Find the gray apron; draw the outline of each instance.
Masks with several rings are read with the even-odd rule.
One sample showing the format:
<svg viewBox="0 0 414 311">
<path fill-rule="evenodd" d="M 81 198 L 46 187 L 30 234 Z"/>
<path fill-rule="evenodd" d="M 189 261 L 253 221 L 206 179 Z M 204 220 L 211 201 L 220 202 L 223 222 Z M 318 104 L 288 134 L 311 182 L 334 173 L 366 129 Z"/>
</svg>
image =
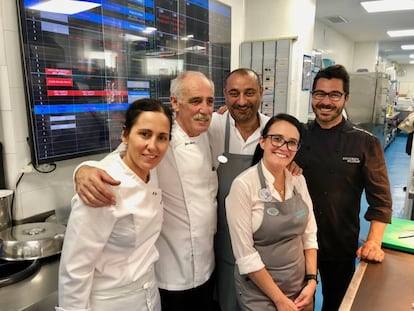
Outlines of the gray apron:
<svg viewBox="0 0 414 311">
<path fill-rule="evenodd" d="M 229 116 L 227 116 L 225 134 L 225 146 L 223 155 L 228 159 L 227 163 L 220 163 L 217 170 L 219 186 L 217 197 L 218 208 L 217 231 L 215 238 L 216 274 L 216 292 L 220 306 L 222 311 L 235 311 L 240 310 L 237 303 L 237 298 L 235 288 L 234 277 L 235 261 L 232 249 L 229 231 L 226 217 L 225 206 L 225 199 L 229 192 L 233 180 L 243 171 L 251 166 L 253 155 L 249 155 L 233 154 L 229 153 L 230 127 Z"/>
<path fill-rule="evenodd" d="M 293 300 L 298 296 L 305 283 L 304 279 L 305 273 L 305 260 L 302 239 L 302 235 L 306 227 L 309 213 L 307 205 L 302 199 L 301 195 L 294 190 L 292 198 L 282 202 L 264 202 L 264 211 L 262 224 L 253 236 L 254 242 L 254 246 L 260 255 L 268 271 L 277 285 L 286 296 Z M 273 302 L 249 279 L 247 275 L 240 275 L 237 268 L 235 269 L 236 287 L 237 291 L 240 293 L 239 302 L 243 310 L 251 310 L 258 311 L 270 310 L 274 311 L 277 310 Z M 266 188 L 265 179 L 262 170 L 261 162 L 257 166 L 262 190 Z M 312 310 L 313 306 L 309 309 Z"/>
</svg>

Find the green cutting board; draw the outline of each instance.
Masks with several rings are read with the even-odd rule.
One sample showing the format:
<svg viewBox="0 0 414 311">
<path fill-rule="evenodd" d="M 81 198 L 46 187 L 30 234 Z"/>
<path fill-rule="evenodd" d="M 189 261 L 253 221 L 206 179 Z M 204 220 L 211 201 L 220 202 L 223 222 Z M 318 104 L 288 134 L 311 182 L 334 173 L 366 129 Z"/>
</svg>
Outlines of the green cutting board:
<svg viewBox="0 0 414 311">
<path fill-rule="evenodd" d="M 393 249 L 411 253 L 414 253 L 414 221 L 412 220 L 397 218 L 392 218 L 392 223 L 387 225 L 384 235 L 382 246 L 385 248 Z M 405 234 L 412 234 L 412 237 L 403 238 L 399 238 L 400 236 Z"/>
</svg>

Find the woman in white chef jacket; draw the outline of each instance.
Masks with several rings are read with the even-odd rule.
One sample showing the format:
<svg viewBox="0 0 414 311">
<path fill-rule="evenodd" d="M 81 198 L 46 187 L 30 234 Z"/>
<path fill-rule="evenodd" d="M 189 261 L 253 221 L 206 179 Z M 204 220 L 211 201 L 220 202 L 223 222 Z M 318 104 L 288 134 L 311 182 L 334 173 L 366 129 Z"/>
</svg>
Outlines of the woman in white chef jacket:
<svg viewBox="0 0 414 311">
<path fill-rule="evenodd" d="M 317 250 L 316 225 L 312 204 L 303 175 L 294 176 L 285 168 L 293 159 L 300 146 L 302 126 L 296 118 L 287 114 L 278 114 L 270 119 L 264 127 L 253 162 L 261 161 L 242 173 L 233 181 L 229 194 L 226 199 L 226 210 L 233 251 L 236 259 L 235 279 L 239 302 L 242 310 L 313 310 L 313 298 L 317 283 Z"/>
<path fill-rule="evenodd" d="M 162 159 L 168 148 L 171 134 L 172 118 L 171 110 L 155 99 L 141 99 L 132 103 L 127 110 L 122 135 L 122 141 L 126 146 L 126 151 L 103 160 L 99 163 L 112 177 L 121 181 L 120 186 L 113 186 L 112 190 L 116 197 L 116 204 L 103 208 L 92 208 L 85 205 L 77 194 L 72 198 L 72 209 L 67 226 L 61 257 L 59 272 L 59 306 L 55 310 L 95 310 L 99 311 L 114 310 L 160 310 L 161 306 L 154 273 L 154 263 L 159 256 L 154 244 L 160 233 L 162 222 L 162 198 L 155 172 L 151 171 Z"/>
</svg>

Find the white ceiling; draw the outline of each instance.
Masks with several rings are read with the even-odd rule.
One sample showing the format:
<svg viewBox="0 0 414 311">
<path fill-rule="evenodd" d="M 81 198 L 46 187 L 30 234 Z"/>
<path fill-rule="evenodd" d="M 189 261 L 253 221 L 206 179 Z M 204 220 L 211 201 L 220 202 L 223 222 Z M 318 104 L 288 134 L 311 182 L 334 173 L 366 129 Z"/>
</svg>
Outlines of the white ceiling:
<svg viewBox="0 0 414 311">
<path fill-rule="evenodd" d="M 400 11 L 384 13 L 367 13 L 364 8 L 360 5 L 361 0 L 316 0 L 316 19 L 345 36 L 356 42 L 377 41 L 379 44 L 379 55 L 385 57 L 390 60 L 398 62 L 400 64 L 408 64 L 409 60 L 409 54 L 414 54 L 414 50 L 408 51 L 404 51 L 400 48 L 402 44 L 414 44 L 414 37 L 390 38 L 385 31 L 391 30 L 414 29 L 414 10 L 408 11 Z M 333 23 L 327 18 L 341 16 L 350 22 L 347 23 Z"/>
</svg>

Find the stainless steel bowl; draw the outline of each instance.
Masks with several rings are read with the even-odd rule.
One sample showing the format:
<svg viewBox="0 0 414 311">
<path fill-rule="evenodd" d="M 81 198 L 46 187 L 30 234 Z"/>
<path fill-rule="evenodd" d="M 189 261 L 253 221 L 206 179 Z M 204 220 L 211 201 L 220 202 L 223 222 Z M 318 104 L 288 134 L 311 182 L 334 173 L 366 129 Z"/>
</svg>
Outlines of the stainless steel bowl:
<svg viewBox="0 0 414 311">
<path fill-rule="evenodd" d="M 32 260 L 46 257 L 58 254 L 61 252 L 66 227 L 64 225 L 44 222 L 40 222 L 38 223 L 29 223 L 10 227 L 0 232 L 0 258 L 7 260 Z"/>
</svg>

